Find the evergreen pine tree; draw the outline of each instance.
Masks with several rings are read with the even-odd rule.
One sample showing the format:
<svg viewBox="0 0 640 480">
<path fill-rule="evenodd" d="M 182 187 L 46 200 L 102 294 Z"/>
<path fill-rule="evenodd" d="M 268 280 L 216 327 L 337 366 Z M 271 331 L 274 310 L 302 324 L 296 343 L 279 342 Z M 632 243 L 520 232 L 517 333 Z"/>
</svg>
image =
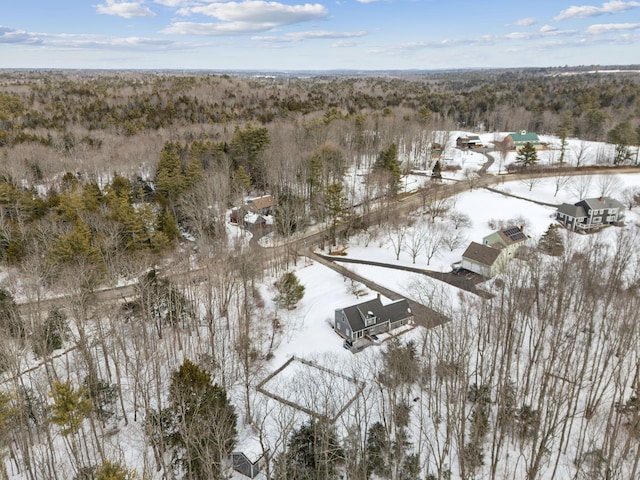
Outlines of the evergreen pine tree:
<svg viewBox="0 0 640 480">
<path fill-rule="evenodd" d="M 60 308 L 54 307 L 49 312 L 47 318 L 44 323 L 35 333 L 33 337 L 33 350 L 36 355 L 41 356 L 48 355 L 57 349 L 62 348 L 63 343 L 67 330 L 66 316 Z"/>
<path fill-rule="evenodd" d="M 559 135 L 561 143 L 560 155 L 559 162 L 561 166 L 564 161 L 566 151 L 567 143 L 567 136 L 573 131 L 574 127 L 573 116 L 570 111 L 566 111 L 562 114 L 559 129 Z"/>
<path fill-rule="evenodd" d="M 264 163 L 261 158 L 261 154 L 270 142 L 269 134 L 267 129 L 263 127 L 256 127 L 249 124 L 243 129 L 237 127 L 235 131 L 229 146 L 229 150 L 234 169 L 236 169 L 241 165 L 245 167 L 246 171 L 250 177 L 253 185 L 255 185 L 259 188 L 264 188 L 265 184 L 265 168 Z"/>
<path fill-rule="evenodd" d="M 627 120 L 619 123 L 612 129 L 608 133 L 608 140 L 615 145 L 615 150 L 613 162 L 616 165 L 631 162 L 632 156 L 630 146 L 636 143 L 636 133 L 633 129 L 632 124 Z"/>
<path fill-rule="evenodd" d="M 343 193 L 343 185 L 340 183 L 335 183 L 327 186 L 324 196 L 326 210 L 331 222 L 330 225 L 330 236 L 334 246 L 336 242 L 337 227 L 340 221 L 345 219 L 349 212 L 346 203 L 346 199 Z"/>
<path fill-rule="evenodd" d="M 66 264 L 84 264 L 96 266 L 101 266 L 101 258 L 100 251 L 92 245 L 92 236 L 91 231 L 85 223 L 78 219 L 75 223 L 72 231 L 55 239 L 48 253 L 49 258 L 55 265 Z"/>
<path fill-rule="evenodd" d="M 94 212 L 98 210 L 103 199 L 103 196 L 99 186 L 94 182 L 90 182 L 83 187 L 82 192 L 83 209 Z"/>
<path fill-rule="evenodd" d="M 7 290 L 3 288 L 0 288 L 0 328 L 10 335 L 11 337 L 21 339 L 25 337 L 26 333 L 24 323 L 18 311 L 18 308 L 11 293 Z"/>
<path fill-rule="evenodd" d="M 178 228 L 176 220 L 172 213 L 169 209 L 163 209 L 158 215 L 156 222 L 156 230 L 164 233 L 170 241 L 176 239 L 180 238 L 180 232 Z"/>
<path fill-rule="evenodd" d="M 159 201 L 164 204 L 173 205 L 179 196 L 186 188 L 186 180 L 183 174 L 180 156 L 182 149 L 179 143 L 167 142 L 163 147 L 158 164 L 156 174 L 156 189 Z"/>
<path fill-rule="evenodd" d="M 243 192 L 247 192 L 251 189 L 252 185 L 250 176 L 245 169 L 244 165 L 239 165 L 235 171 L 233 177 L 234 184 L 236 188 L 237 188 Z"/>
<path fill-rule="evenodd" d="M 525 169 L 536 164 L 538 160 L 537 156 L 537 152 L 535 148 L 531 142 L 526 142 L 522 148 L 518 152 L 516 157 L 516 161 L 521 164 L 522 164 Z"/>
<path fill-rule="evenodd" d="M 437 160 L 432 170 L 432 178 L 439 180 L 442 179 L 441 166 L 440 160 Z"/>
<path fill-rule="evenodd" d="M 186 190 L 193 188 L 197 184 L 202 180 L 203 171 L 202 166 L 198 158 L 192 157 L 187 164 L 185 168 L 184 175 L 184 185 Z"/>
<path fill-rule="evenodd" d="M 15 430 L 23 427 L 20 422 L 16 422 L 18 415 L 17 409 L 14 407 L 12 397 L 8 394 L 0 391 L 0 477 L 5 478 L 9 478 L 6 471 L 5 458 L 5 453 L 15 434 Z"/>
<path fill-rule="evenodd" d="M 538 245 L 539 250 L 548 255 L 557 256 L 564 254 L 564 242 L 560 232 L 559 231 L 559 225 L 551 224 L 540 238 Z"/>
<path fill-rule="evenodd" d="M 391 143 L 387 149 L 380 152 L 374 166 L 375 170 L 386 172 L 389 176 L 389 193 L 393 195 L 397 194 L 400 185 L 401 173 L 400 164 L 398 160 L 398 148 L 396 143 Z"/>
<path fill-rule="evenodd" d="M 223 465 L 235 444 L 237 434 L 236 425 L 237 417 L 234 406 L 230 402 L 224 389 L 218 385 L 211 382 L 210 374 L 187 358 L 180 367 L 172 373 L 169 394 L 171 405 L 165 414 L 170 416 L 168 439 L 175 448 L 175 458 L 188 473 L 190 478 L 201 479 L 219 478 Z"/>
<path fill-rule="evenodd" d="M 63 383 L 56 380 L 53 384 L 53 389 L 50 395 L 54 401 L 50 406 L 51 412 L 50 421 L 53 423 L 62 427 L 61 434 L 67 436 L 76 432 L 80 429 L 84 420 L 92 410 L 92 405 L 87 393 L 83 387 L 74 388 L 69 381 Z"/>
<path fill-rule="evenodd" d="M 128 469 L 118 463 L 106 461 L 99 466 L 95 473 L 94 480 L 134 480 L 138 478 L 135 472 Z"/>
<path fill-rule="evenodd" d="M 380 422 L 375 422 L 369 429 L 367 433 L 366 445 L 367 465 L 370 472 L 384 478 L 390 474 L 390 467 L 387 462 L 390 449 L 390 445 L 388 440 L 388 436 L 383 424 Z"/>
<path fill-rule="evenodd" d="M 298 302 L 302 299 L 304 295 L 305 287 L 301 284 L 296 276 L 293 272 L 286 272 L 276 284 L 278 290 L 278 294 L 275 299 L 279 306 L 289 309 L 293 309 Z"/>
<path fill-rule="evenodd" d="M 299 480 L 336 479 L 337 465 L 344 461 L 344 454 L 335 434 L 335 430 L 325 423 L 317 421 L 311 421 L 302 425 L 291 434 L 287 442 L 287 452 L 276 459 L 276 478 L 289 478 Z"/>
</svg>

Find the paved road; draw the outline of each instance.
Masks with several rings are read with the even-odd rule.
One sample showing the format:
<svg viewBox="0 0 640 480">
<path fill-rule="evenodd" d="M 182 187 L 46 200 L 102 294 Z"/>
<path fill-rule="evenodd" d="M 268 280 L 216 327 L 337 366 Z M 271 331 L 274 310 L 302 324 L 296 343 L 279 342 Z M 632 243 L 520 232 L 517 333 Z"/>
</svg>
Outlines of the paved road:
<svg viewBox="0 0 640 480">
<path fill-rule="evenodd" d="M 453 184 L 435 184 L 439 189 L 438 198 L 450 197 L 474 188 L 481 188 L 506 182 L 527 178 L 530 172 L 516 172 L 497 176 L 489 175 L 479 176 L 471 182 L 457 182 Z M 562 175 L 572 175 L 621 174 L 640 173 L 640 167 L 582 167 L 542 168 L 536 171 L 536 175 L 541 178 Z M 301 255 L 306 255 L 306 247 L 318 244 L 327 239 L 327 231 L 321 231 L 269 249 L 273 255 L 289 255 L 296 251 Z M 405 195 L 390 203 L 388 210 L 391 217 L 406 215 L 422 206 L 424 199 L 423 191 L 417 191 L 412 193 Z M 24 314 L 46 311 L 55 305 L 63 305 L 74 298 L 73 294 L 57 298 L 24 303 L 19 305 L 20 311 Z M 134 295 L 135 291 L 133 286 L 121 286 L 104 289 L 94 293 L 92 300 L 99 302 L 111 301 Z M 207 271 L 207 266 L 170 275 L 174 280 L 187 279 L 193 281 Z M 347 227 L 339 226 L 337 234 L 340 234 Z M 257 246 L 254 242 L 254 248 L 266 248 Z"/>
</svg>

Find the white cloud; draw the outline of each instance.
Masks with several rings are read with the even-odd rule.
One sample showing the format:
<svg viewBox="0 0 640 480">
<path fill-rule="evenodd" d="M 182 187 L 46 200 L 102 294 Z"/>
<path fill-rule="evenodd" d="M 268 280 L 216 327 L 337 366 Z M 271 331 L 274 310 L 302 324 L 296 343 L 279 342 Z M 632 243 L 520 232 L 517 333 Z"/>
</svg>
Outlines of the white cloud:
<svg viewBox="0 0 640 480">
<path fill-rule="evenodd" d="M 291 42 L 298 42 L 306 40 L 321 39 L 339 39 L 361 37 L 368 33 L 364 31 L 356 32 L 342 32 L 320 31 L 305 31 L 303 32 L 293 32 L 285 34 L 281 36 L 268 36 L 252 37 L 252 40 L 264 42 L 276 42 L 280 43 Z"/>
<path fill-rule="evenodd" d="M 40 35 L 20 30 L 16 30 L 8 27 L 0 26 L 0 44 L 18 44 L 39 45 L 43 43 L 43 41 Z"/>
<path fill-rule="evenodd" d="M 529 26 L 534 24 L 537 23 L 537 19 L 533 17 L 526 17 L 528 18 L 523 18 L 518 20 L 513 24 L 516 26 Z"/>
<path fill-rule="evenodd" d="M 351 41 L 347 40 L 340 40 L 336 42 L 335 42 L 330 46 L 333 48 L 350 48 L 358 46 L 358 42 Z"/>
<path fill-rule="evenodd" d="M 154 0 L 154 3 L 164 6 L 169 7 L 175 8 L 180 7 L 184 7 L 193 4 L 193 2 L 189 0 Z"/>
<path fill-rule="evenodd" d="M 289 5 L 277 2 L 269 2 L 261 0 L 247 0 L 240 2 L 216 2 L 183 9 L 182 13 L 200 14 L 216 18 L 223 21 L 243 21 L 255 23 L 273 23 L 277 25 L 289 24 L 324 18 L 328 13 L 327 9 L 321 4 Z"/>
<path fill-rule="evenodd" d="M 586 33 L 592 35 L 598 35 L 607 33 L 615 31 L 628 30 L 633 30 L 640 29 L 640 23 L 622 23 L 620 24 L 596 24 L 592 25 L 586 29 Z"/>
<path fill-rule="evenodd" d="M 193 48 L 194 45 L 180 44 L 169 40 L 140 37 L 111 37 L 89 34 L 53 34 L 34 32 L 28 32 L 0 26 L 0 44 L 31 45 L 48 48 L 81 49 L 128 49 L 135 48 L 143 50 L 178 49 Z"/>
<path fill-rule="evenodd" d="M 185 22 L 175 22 L 170 25 L 160 32 L 165 34 L 188 35 L 214 36 L 235 35 L 239 35 L 251 33 L 256 33 L 274 28 L 274 24 L 262 24 L 243 22 L 211 23 Z"/>
<path fill-rule="evenodd" d="M 118 16 L 126 18 L 141 17 L 153 17 L 157 15 L 154 12 L 140 2 L 121 2 L 114 0 L 106 0 L 106 4 L 99 4 L 95 6 L 98 13 L 102 14 Z"/>
<path fill-rule="evenodd" d="M 513 32 L 506 35 L 504 37 L 510 40 L 519 40 L 531 38 L 538 35 L 537 33 L 531 32 Z"/>
<path fill-rule="evenodd" d="M 640 7 L 640 1 L 635 1 L 611 0 L 611 1 L 603 3 L 601 7 L 587 5 L 581 6 L 572 6 L 560 12 L 561 13 L 557 16 L 553 19 L 557 21 L 575 18 L 585 18 L 595 16 L 599 16 L 607 14 L 612 14 L 621 12 L 635 8 Z"/>
<path fill-rule="evenodd" d="M 247 0 L 242 2 L 230 2 L 224 3 L 216 2 L 206 5 L 184 8 L 177 12 L 182 15 L 199 14 L 216 18 L 219 22 L 202 23 L 198 22 L 175 22 L 164 29 L 161 33 L 188 35 L 237 35 L 267 31 L 277 27 L 309 21 L 324 19 L 328 14 L 327 8 L 320 4 L 288 5 L 277 2 L 268 2 L 260 0 Z"/>
<path fill-rule="evenodd" d="M 559 30 L 554 27 L 546 25 L 541 27 L 539 31 L 525 32 L 514 32 L 504 35 L 483 35 L 469 38 L 447 39 L 438 41 L 416 42 L 400 44 L 368 51 L 369 53 L 389 56 L 402 55 L 410 51 L 432 49 L 440 49 L 486 47 L 494 47 L 501 44 L 505 51 L 510 49 L 514 42 L 523 42 L 524 48 L 545 48 L 549 44 L 566 46 L 572 37 L 576 37 L 580 33 L 576 30 Z"/>
<path fill-rule="evenodd" d="M 545 25 L 537 31 L 531 32 L 513 32 L 508 34 L 504 36 L 504 39 L 509 40 L 527 40 L 543 38 L 554 36 L 569 36 L 578 33 L 574 30 L 559 30 L 554 27 L 549 25 Z"/>
</svg>

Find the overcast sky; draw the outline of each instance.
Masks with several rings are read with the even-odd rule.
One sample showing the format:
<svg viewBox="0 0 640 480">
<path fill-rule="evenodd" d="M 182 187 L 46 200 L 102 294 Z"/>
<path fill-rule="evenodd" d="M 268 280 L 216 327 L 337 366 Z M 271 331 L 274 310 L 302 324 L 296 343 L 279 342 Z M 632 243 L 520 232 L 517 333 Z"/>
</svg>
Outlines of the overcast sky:
<svg viewBox="0 0 640 480">
<path fill-rule="evenodd" d="M 409 69 L 430 69 L 622 64 L 640 63 L 640 1 L 614 0 L 605 2 L 549 0 L 527 1 L 509 0 L 311 0 L 307 3 L 295 0 L 235 0 L 147 0 L 133 1 L 111 0 L 5 0 L 0 8 L 0 68 L 104 68 L 248 70 Z"/>
</svg>

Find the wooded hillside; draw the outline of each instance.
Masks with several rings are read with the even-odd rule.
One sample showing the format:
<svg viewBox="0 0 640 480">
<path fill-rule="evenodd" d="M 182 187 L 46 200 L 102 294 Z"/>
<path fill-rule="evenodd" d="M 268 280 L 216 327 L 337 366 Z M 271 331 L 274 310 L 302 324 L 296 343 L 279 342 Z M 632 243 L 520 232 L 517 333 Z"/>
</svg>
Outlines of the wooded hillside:
<svg viewBox="0 0 640 480">
<path fill-rule="evenodd" d="M 541 69 L 371 76 L 252 77 L 239 75 L 136 72 L 0 72 L 0 265 L 4 282 L 0 298 L 0 479 L 223 479 L 231 473 L 229 454 L 251 436 L 264 459 L 262 479 L 335 479 L 566 478 L 636 478 L 640 473 L 640 360 L 637 228 L 621 231 L 614 246 L 593 238 L 581 244 L 554 237 L 528 252 L 491 286 L 491 296 L 462 295 L 457 300 L 419 287 L 413 297 L 455 321 L 340 363 L 330 355 L 312 361 L 363 383 L 355 401 L 334 424 L 321 416 L 305 416 L 257 393 L 254 386 L 274 368 L 270 362 L 295 329 L 295 308 L 311 288 L 301 284 L 293 271 L 300 259 L 285 240 L 313 225 L 325 232 L 325 241 L 338 244 L 341 235 L 386 229 L 400 252 L 402 242 L 415 246 L 414 261 L 429 235 L 424 231 L 412 239 L 389 207 L 404 173 L 414 167 L 441 172 L 435 145 L 447 151 L 450 131 L 489 132 L 529 131 L 615 144 L 611 165 L 635 164 L 640 137 L 640 74 L 563 74 Z M 273 228 L 285 246 L 271 249 L 249 248 L 247 238 L 229 234 L 229 209 L 242 206 L 248 196 L 274 196 Z M 447 211 L 442 187 L 423 191 L 422 207 L 432 224 Z M 299 381 L 299 394 L 315 405 L 325 405 L 318 391 L 339 387 Z M 448 237 L 451 250 L 464 240 L 453 231 L 471 220 L 462 212 L 452 212 L 452 227 L 438 235 Z M 346 173 L 363 182 L 357 192 L 345 184 Z M 477 176 L 463 182 L 473 189 Z"/>
</svg>

